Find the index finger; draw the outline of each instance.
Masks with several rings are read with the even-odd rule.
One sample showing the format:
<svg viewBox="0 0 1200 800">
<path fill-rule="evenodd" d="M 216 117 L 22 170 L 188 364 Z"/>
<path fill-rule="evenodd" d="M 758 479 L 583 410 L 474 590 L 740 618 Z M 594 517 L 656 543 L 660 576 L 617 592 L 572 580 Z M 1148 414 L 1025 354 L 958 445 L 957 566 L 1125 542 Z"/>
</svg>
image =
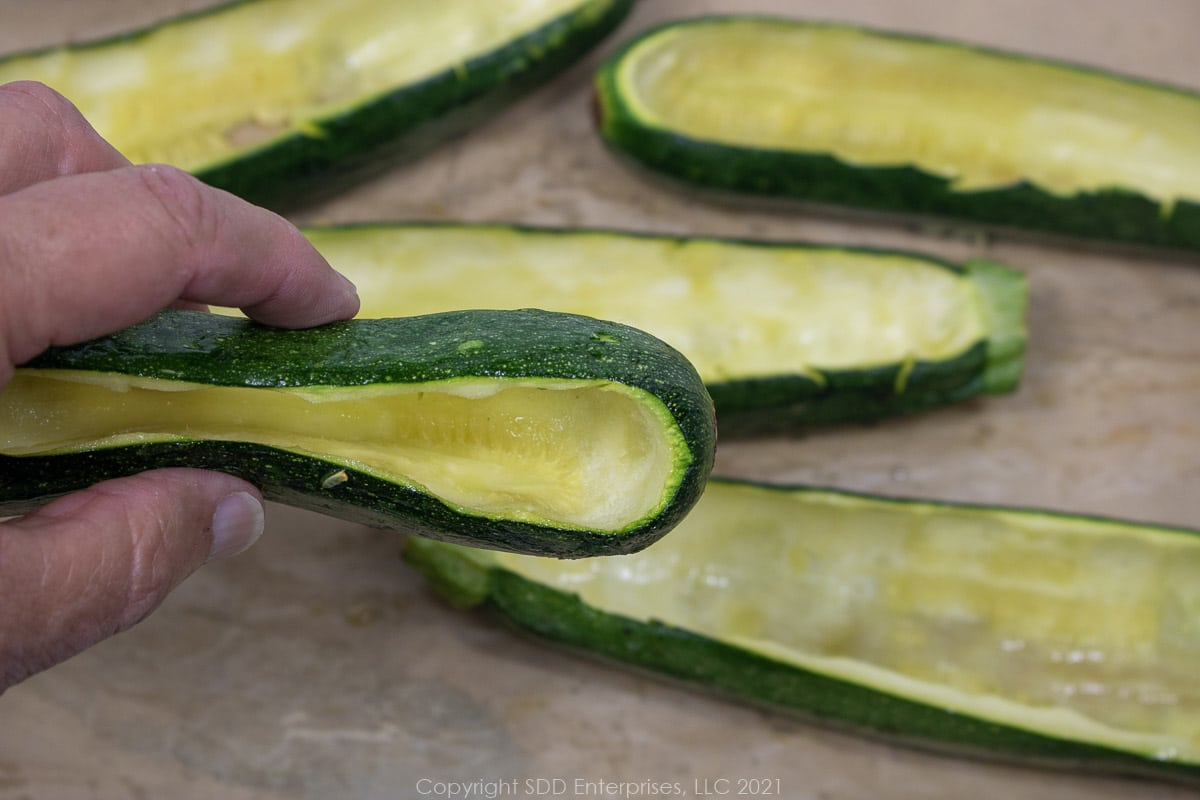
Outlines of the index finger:
<svg viewBox="0 0 1200 800">
<path fill-rule="evenodd" d="M 128 166 L 130 162 L 98 134 L 73 104 L 59 93 L 43 84 L 31 81 L 21 81 L 0 85 L 0 171 L 0 196 L 39 182 L 67 175 L 108 170 Z"/>
<path fill-rule="evenodd" d="M 14 367 L 51 346 L 81 342 L 130 326 L 178 300 L 238 307 L 258 321 L 282 327 L 307 327 L 353 316 L 359 308 L 355 287 L 333 269 L 298 230 L 280 216 L 208 186 L 176 168 L 150 164 L 41 182 L 0 198 L 0 378 L 2 387 Z"/>
</svg>

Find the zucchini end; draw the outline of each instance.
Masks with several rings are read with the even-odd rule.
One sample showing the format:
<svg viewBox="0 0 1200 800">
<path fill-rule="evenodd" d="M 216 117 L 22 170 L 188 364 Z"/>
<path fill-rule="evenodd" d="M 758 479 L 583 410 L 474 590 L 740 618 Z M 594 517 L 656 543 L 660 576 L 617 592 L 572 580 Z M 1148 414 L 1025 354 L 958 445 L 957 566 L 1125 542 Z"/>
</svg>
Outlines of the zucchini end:
<svg viewBox="0 0 1200 800">
<path fill-rule="evenodd" d="M 1028 303 L 1028 284 L 1024 274 L 998 263 L 984 259 L 975 259 L 966 263 L 964 267 L 978 291 L 979 301 L 990 332 L 987 342 L 986 358 L 987 362 L 983 376 L 983 391 L 992 394 L 1011 392 L 1018 386 L 1023 370 L 1023 363 L 1027 337 L 1026 318 Z"/>
</svg>

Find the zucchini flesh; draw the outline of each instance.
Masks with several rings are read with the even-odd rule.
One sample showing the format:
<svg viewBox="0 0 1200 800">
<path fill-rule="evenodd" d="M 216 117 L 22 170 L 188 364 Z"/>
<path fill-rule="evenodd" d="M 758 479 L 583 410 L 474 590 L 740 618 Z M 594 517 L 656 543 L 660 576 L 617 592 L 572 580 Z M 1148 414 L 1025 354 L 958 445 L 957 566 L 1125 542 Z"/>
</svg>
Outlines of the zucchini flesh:
<svg viewBox="0 0 1200 800">
<path fill-rule="evenodd" d="M 674 350 L 637 330 L 581 317 L 524 311 L 451 313 L 406 319 L 360 320 L 307 331 L 277 331 L 236 319 L 192 312 L 168 313 L 109 338 L 49 352 L 20 370 L 0 397 L 0 513 L 22 512 L 44 497 L 157 466 L 200 466 L 233 472 L 262 485 L 268 497 L 358 520 L 476 544 L 565 557 L 637 549 L 663 533 L 693 504 L 711 466 L 714 435 L 711 404 L 695 372 Z"/>
<path fill-rule="evenodd" d="M 421 0 L 240 0 L 106 40 L 10 56 L 0 63 L 0 82 L 36 78 L 69 96 L 100 132 L 134 162 L 171 162 L 218 186 L 255 199 L 277 199 L 356 163 L 377 164 L 378 148 L 426 144 L 406 135 L 466 104 L 497 93 L 498 103 L 510 99 L 505 90 L 521 88 L 568 65 L 614 28 L 628 11 L 631 0 L 448 0 L 432 3 Z"/>
<path fill-rule="evenodd" d="M 1200 248 L 1200 93 L 1080 67 L 937 40 L 834 25 L 755 17 L 713 17 L 668 24 L 635 39 L 603 65 L 596 78 L 601 133 L 616 149 L 678 178 L 720 188 L 895 211 L 934 214 L 1074 235 L 1185 248 Z"/>
<path fill-rule="evenodd" d="M 359 287 L 364 317 L 403 316 L 470 307 L 518 308 L 532 306 L 619 321 L 650 332 L 681 350 L 695 366 L 713 396 L 724 435 L 787 429 L 809 424 L 869 419 L 957 401 L 981 392 L 1002 393 L 1015 387 L 1021 374 L 1025 341 L 1026 283 L 1022 273 L 981 259 L 959 266 L 911 253 L 697 238 L 673 238 L 597 230 L 557 230 L 491 225 L 409 223 L 312 228 L 305 232 L 318 250 Z"/>
<path fill-rule="evenodd" d="M 1200 651 L 1200 536 L 1198 532 L 1046 512 L 891 499 L 806 487 L 769 486 L 713 479 L 696 509 L 671 535 L 636 555 L 569 564 L 412 541 L 405 556 L 462 607 L 486 603 L 513 621 L 544 636 L 736 696 L 917 743 L 972 751 L 977 754 L 1088 766 L 1200 781 L 1200 687 L 1194 677 Z"/>
</svg>

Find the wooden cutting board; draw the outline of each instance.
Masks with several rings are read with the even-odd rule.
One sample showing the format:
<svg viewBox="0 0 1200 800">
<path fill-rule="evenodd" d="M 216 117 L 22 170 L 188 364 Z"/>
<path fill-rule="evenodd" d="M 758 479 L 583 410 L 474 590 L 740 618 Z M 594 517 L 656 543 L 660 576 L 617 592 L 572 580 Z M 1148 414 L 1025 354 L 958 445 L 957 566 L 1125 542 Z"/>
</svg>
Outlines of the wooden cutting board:
<svg viewBox="0 0 1200 800">
<path fill-rule="evenodd" d="M 825 729 L 695 692 L 529 641 L 488 617 L 449 611 L 399 559 L 396 536 L 274 506 L 263 542 L 241 558 L 202 569 L 144 624 L 0 696 L 0 800 L 167 797 L 173 800 L 439 797 L 437 781 L 501 781 L 509 796 L 605 797 L 604 787 L 575 780 L 633 783 L 679 782 L 691 798 L 754 777 L 785 798 L 886 800 L 1182 798 L 1194 795 L 1178 787 L 998 765 L 928 754 Z M 644 0 L 617 36 L 591 58 L 473 133 L 295 218 L 302 223 L 418 218 L 510 221 L 906 247 L 957 259 L 984 254 L 1028 271 L 1032 293 L 1028 366 L 1020 391 L 913 418 L 749 443 L 722 443 L 717 469 L 724 474 L 819 483 L 894 494 L 1029 505 L 1200 527 L 1200 264 L 935 229 L 854 220 L 813 212 L 751 210 L 707 203 L 674 192 L 615 162 L 594 137 L 587 107 L 590 71 L 618 40 L 661 20 L 710 12 L 765 12 L 866 23 L 1049 55 L 1200 88 L 1200 3 L 1180 0 Z M 0 0 L 0 51 L 97 36 L 208 3 L 161 0 Z"/>
</svg>

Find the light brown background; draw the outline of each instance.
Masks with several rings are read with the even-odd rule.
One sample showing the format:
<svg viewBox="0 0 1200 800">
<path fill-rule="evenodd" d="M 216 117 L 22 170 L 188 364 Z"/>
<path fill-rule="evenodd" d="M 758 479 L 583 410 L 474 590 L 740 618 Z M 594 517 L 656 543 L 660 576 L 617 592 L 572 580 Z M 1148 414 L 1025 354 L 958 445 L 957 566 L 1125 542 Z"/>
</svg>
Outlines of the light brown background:
<svg viewBox="0 0 1200 800">
<path fill-rule="evenodd" d="M 555 650 L 517 635 L 485 616 L 458 614 L 444 607 L 398 559 L 396 536 L 273 506 L 266 537 L 250 554 L 199 572 L 142 626 L 0 696 L 0 800 L 32 798 L 420 798 L 418 781 L 541 778 L 683 781 L 751 776 L 780 779 L 784 797 L 835 800 L 878 798 L 1182 798 L 1191 794 L 1175 787 L 980 763 L 920 753 L 834 732 L 704 695 Z M 823 431 L 797 438 L 721 444 L 720 473 L 820 483 L 897 494 L 1040 506 L 1200 527 L 1200 339 L 1200 262 L 1114 254 L 1098 249 L 856 221 L 809 212 L 753 211 L 704 203 L 671 192 L 615 163 L 592 134 L 587 107 L 589 73 L 617 40 L 662 19 L 714 11 L 759 11 L 870 23 L 1061 57 L 1200 89 L 1200 4 L 1185 0 L 645 0 L 617 35 L 587 61 L 461 140 L 295 218 L 302 222 L 417 218 L 497 220 L 900 246 L 956 258 L 984 254 L 1027 270 L 1032 290 L 1027 378 L 1018 393 L 884 424 Z M 207 3 L 164 0 L 0 0 L 0 51 L 96 36 Z"/>
</svg>

